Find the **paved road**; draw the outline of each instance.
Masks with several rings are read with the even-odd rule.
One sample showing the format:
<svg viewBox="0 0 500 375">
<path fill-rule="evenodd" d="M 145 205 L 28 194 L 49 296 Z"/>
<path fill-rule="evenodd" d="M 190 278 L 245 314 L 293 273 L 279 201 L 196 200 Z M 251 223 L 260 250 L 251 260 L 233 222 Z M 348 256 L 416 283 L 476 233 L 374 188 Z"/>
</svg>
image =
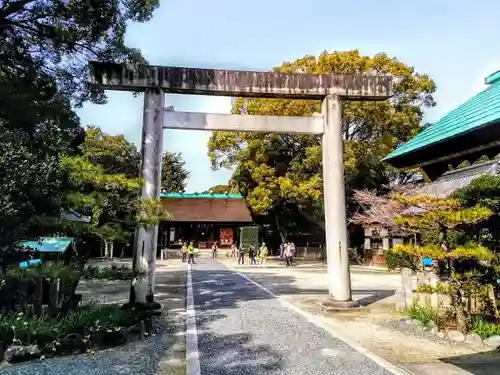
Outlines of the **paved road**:
<svg viewBox="0 0 500 375">
<path fill-rule="evenodd" d="M 199 263 L 193 266 L 191 273 L 198 334 L 198 345 L 201 375 L 258 375 L 262 374 L 285 375 L 333 375 L 356 375 L 360 374 L 383 375 L 390 375 L 389 372 L 351 347 L 310 322 L 306 318 L 283 305 L 264 291 L 215 260 L 207 259 L 199 259 Z"/>
</svg>

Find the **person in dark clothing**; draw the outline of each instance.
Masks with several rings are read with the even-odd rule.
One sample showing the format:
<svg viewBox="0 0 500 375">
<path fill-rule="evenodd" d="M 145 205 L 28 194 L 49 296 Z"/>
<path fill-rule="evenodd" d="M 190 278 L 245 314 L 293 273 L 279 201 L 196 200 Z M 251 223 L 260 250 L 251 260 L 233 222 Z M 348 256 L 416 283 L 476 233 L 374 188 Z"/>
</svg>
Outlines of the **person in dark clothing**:
<svg viewBox="0 0 500 375">
<path fill-rule="evenodd" d="M 217 242 L 214 242 L 212 246 L 212 258 L 216 258 L 218 247 Z"/>
<path fill-rule="evenodd" d="M 194 252 L 195 254 L 193 242 L 190 242 L 190 243 L 187 250 L 188 258 L 188 264 L 195 264 Z"/>
<path fill-rule="evenodd" d="M 245 252 L 243 247 L 241 246 L 240 245 L 238 252 L 238 264 L 241 265 L 239 264 L 244 264 L 244 258 Z"/>
<path fill-rule="evenodd" d="M 255 257 L 255 251 L 252 246 L 249 250 L 249 261 L 250 265 L 254 265 L 256 264 Z"/>
</svg>

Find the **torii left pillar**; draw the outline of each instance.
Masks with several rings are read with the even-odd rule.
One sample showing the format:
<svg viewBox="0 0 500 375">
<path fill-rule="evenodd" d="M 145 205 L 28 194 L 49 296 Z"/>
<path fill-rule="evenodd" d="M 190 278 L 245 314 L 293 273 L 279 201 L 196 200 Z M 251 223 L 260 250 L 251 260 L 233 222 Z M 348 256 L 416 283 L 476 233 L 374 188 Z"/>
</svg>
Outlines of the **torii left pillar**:
<svg viewBox="0 0 500 375">
<path fill-rule="evenodd" d="M 165 92 L 159 88 L 148 88 L 144 94 L 144 103 L 142 136 L 141 145 L 142 161 L 140 167 L 140 176 L 143 181 L 140 195 L 142 199 L 150 199 L 159 198 L 161 190 L 161 184 L 163 145 L 163 110 L 165 102 Z M 155 279 L 155 271 L 158 237 L 158 225 L 148 228 L 138 226 L 135 233 L 134 250 L 134 264 L 133 266 L 135 270 L 147 270 L 147 277 L 136 281 L 133 291 L 135 295 L 134 300 L 139 303 L 153 302 L 154 297 Z"/>
</svg>

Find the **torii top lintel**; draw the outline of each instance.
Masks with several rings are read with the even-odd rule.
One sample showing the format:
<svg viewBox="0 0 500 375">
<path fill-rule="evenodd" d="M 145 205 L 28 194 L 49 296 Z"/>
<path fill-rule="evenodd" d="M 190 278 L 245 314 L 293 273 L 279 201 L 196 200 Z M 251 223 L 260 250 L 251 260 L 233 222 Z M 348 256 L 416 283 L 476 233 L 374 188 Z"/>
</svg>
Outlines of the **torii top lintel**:
<svg viewBox="0 0 500 375">
<path fill-rule="evenodd" d="M 374 75 L 312 74 L 292 73 L 263 72 L 160 66 L 152 66 L 146 65 L 132 66 L 121 64 L 94 62 L 90 62 L 91 76 L 92 85 L 103 89 L 140 92 L 149 88 L 158 87 L 169 93 L 241 97 L 266 98 L 321 99 L 327 95 L 336 95 L 349 100 L 384 100 L 390 97 L 392 92 L 392 76 Z"/>
</svg>

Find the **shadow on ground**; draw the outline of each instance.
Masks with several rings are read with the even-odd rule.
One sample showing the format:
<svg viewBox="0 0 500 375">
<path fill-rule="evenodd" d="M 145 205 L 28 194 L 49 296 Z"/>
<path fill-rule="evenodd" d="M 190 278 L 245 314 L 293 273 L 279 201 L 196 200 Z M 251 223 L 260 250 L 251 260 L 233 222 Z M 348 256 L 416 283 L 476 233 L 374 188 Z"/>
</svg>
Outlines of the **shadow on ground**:
<svg viewBox="0 0 500 375">
<path fill-rule="evenodd" d="M 282 367 L 283 357 L 268 345 L 255 345 L 252 334 L 248 332 L 225 335 L 217 335 L 210 331 L 209 323 L 227 317 L 218 311 L 223 308 L 239 308 L 239 302 L 271 298 L 267 294 L 237 293 L 238 285 L 234 284 L 234 273 L 229 271 L 205 272 L 197 270 L 199 282 L 192 283 L 201 287 L 213 284 L 222 284 L 213 296 L 221 295 L 221 301 L 197 306 L 197 319 L 198 341 L 204 344 L 199 346 L 199 356 L 207 359 L 206 363 L 210 363 L 210 367 L 204 369 L 203 374 L 231 375 L 235 373 L 242 375 L 254 375 L 258 373 L 272 371 Z M 185 342 L 185 319 L 186 271 L 170 270 L 168 265 L 158 264 L 157 269 L 155 300 L 166 306 L 167 319 L 163 334 L 148 339 L 149 344 L 135 343 L 119 348 L 112 349 L 107 356 L 108 360 L 115 364 L 112 368 L 112 372 L 130 374 L 137 373 L 175 375 L 185 374 L 185 368 L 177 373 L 171 367 L 173 357 L 179 357 L 179 349 L 175 348 L 176 340 L 163 340 L 164 336 L 175 337 Z M 79 287 L 79 292 L 83 294 L 85 299 L 99 298 L 111 302 L 127 302 L 130 282 L 120 281 L 85 281 Z M 148 372 L 136 366 L 128 367 L 133 360 L 137 362 L 147 362 Z M 232 285 L 223 282 L 232 277 Z M 185 360 L 185 348 L 183 348 L 181 357 Z M 287 278 L 284 282 L 291 282 L 292 278 Z M 89 370 L 90 375 L 95 373 Z"/>
<path fill-rule="evenodd" d="M 216 320 L 225 319 L 224 325 L 229 325 L 236 331 L 245 325 L 234 318 L 240 314 L 225 315 L 222 310 L 242 308 L 242 319 L 247 313 L 243 305 L 248 306 L 247 302 L 270 300 L 271 296 L 230 270 L 204 270 L 195 268 L 193 272 L 193 286 L 197 317 L 198 338 L 200 355 L 203 364 L 202 373 L 224 375 L 236 374 L 249 375 L 268 373 L 283 373 L 290 370 L 287 366 L 288 358 L 283 348 L 277 349 L 275 345 L 257 344 L 251 332 L 245 331 L 237 334 L 227 335 L 216 335 L 212 327 L 217 325 L 220 330 L 220 324 L 214 324 Z M 254 272 L 250 276 L 278 294 L 297 295 L 326 294 L 326 289 L 306 289 L 295 286 L 296 281 L 295 277 L 288 275 L 278 275 Z M 394 291 L 380 290 L 382 291 L 369 291 L 372 297 L 361 300 L 367 305 L 394 293 Z"/>
<path fill-rule="evenodd" d="M 195 270 L 196 276 L 193 287 L 197 289 L 195 299 L 198 317 L 199 341 L 211 343 L 200 348 L 200 356 L 214 357 L 209 362 L 213 364 L 207 373 L 215 373 L 225 375 L 236 373 L 245 375 L 279 372 L 286 366 L 286 358 L 283 353 L 277 352 L 267 345 L 252 347 L 252 332 L 245 332 L 238 335 L 216 336 L 210 330 L 209 323 L 215 320 L 227 318 L 218 310 L 232 308 L 238 308 L 242 304 L 250 301 L 270 299 L 269 295 L 261 291 L 249 292 L 249 288 L 259 289 L 239 277 L 239 286 L 235 281 L 235 274 L 231 271 L 215 271 Z M 500 354 L 495 351 L 490 352 L 444 358 L 440 361 L 453 365 L 474 375 L 496 375 L 500 373 Z M 314 289 L 301 288 L 296 285 L 296 278 L 289 275 L 281 275 L 259 272 L 252 272 L 248 276 L 279 295 L 326 295 L 326 289 Z M 354 294 L 365 296 L 357 300 L 363 305 L 367 307 L 395 294 L 394 290 L 360 290 L 353 291 Z M 210 295 L 211 298 L 203 298 L 203 294 Z M 227 348 L 221 352 L 220 347 Z M 403 345 L 400 350 L 405 350 Z"/>
<path fill-rule="evenodd" d="M 497 351 L 492 351 L 488 352 L 453 357 L 443 358 L 440 360 L 445 363 L 451 364 L 474 375 L 496 375 L 500 374 L 500 353 Z"/>
</svg>

